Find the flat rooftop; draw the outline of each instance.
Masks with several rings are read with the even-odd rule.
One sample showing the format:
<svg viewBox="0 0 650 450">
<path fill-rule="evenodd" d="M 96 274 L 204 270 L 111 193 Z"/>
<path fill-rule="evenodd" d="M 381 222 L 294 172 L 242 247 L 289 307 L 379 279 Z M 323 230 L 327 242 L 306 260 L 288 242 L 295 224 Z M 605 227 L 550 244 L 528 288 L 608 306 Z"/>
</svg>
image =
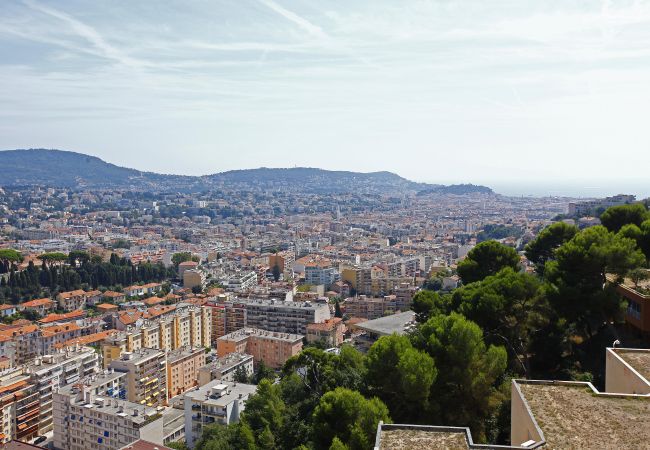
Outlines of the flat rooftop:
<svg viewBox="0 0 650 450">
<path fill-rule="evenodd" d="M 635 449 L 648 448 L 650 441 L 650 427 L 647 422 L 650 415 L 650 397 L 623 397 L 596 393 L 586 384 L 556 384 L 552 382 L 537 384 L 530 384 L 519 380 L 517 384 L 546 440 L 546 448 L 552 449 L 579 448 Z"/>
<path fill-rule="evenodd" d="M 390 335 L 394 333 L 401 334 L 405 334 L 405 327 L 410 323 L 415 321 L 415 313 L 412 311 L 408 311 L 399 313 L 377 319 L 371 320 L 356 324 L 356 328 L 382 336 L 385 335 Z"/>
<path fill-rule="evenodd" d="M 413 428 L 395 429 L 382 429 L 379 450 L 422 450 L 426 449 L 449 450 L 467 450 L 470 448 L 466 438 L 466 434 L 463 430 L 453 431 L 446 431 L 433 429 L 427 430 L 414 427 Z"/>
<path fill-rule="evenodd" d="M 650 383 L 650 350 L 630 350 L 626 349 L 622 350 L 616 349 L 616 354 L 620 357 L 639 373 L 642 376 Z"/>
</svg>

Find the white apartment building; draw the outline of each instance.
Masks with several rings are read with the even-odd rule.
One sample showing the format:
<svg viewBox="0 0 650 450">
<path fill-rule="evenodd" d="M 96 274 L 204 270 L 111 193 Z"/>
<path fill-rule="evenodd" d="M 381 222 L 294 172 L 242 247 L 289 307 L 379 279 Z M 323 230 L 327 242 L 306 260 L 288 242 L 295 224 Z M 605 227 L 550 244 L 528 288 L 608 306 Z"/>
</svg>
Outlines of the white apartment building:
<svg viewBox="0 0 650 450">
<path fill-rule="evenodd" d="M 225 382 L 221 380 L 215 380 L 193 391 L 186 393 L 184 399 L 185 423 L 185 437 L 188 447 L 192 449 L 200 437 L 204 427 L 216 424 L 227 425 L 238 421 L 241 413 L 244 409 L 246 400 L 256 391 L 258 386 L 238 383 Z"/>
<path fill-rule="evenodd" d="M 52 430 L 52 401 L 53 392 L 60 387 L 75 383 L 81 379 L 99 373 L 99 355 L 90 347 L 77 347 L 71 350 L 41 357 L 37 357 L 33 363 L 28 368 L 28 372 L 39 393 L 40 408 L 39 417 L 39 431 L 40 435 Z"/>
<path fill-rule="evenodd" d="M 89 382 L 67 386 L 54 393 L 54 448 L 58 450 L 117 450 L 140 439 L 163 444 L 163 417 L 156 409 L 103 395 L 107 393 L 106 386 L 110 379 L 119 379 L 120 374 L 108 374 L 104 380 L 99 377 Z"/>
</svg>

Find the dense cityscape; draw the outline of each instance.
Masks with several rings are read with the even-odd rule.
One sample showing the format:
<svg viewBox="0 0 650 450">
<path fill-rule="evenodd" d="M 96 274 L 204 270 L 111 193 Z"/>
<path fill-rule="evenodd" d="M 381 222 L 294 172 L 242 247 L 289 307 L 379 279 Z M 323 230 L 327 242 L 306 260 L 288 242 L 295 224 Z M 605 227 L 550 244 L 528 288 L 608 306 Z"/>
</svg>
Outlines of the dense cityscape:
<svg viewBox="0 0 650 450">
<path fill-rule="evenodd" d="M 435 187 L 373 183 L 347 190 L 344 174 L 333 188 L 326 170 L 308 181 L 287 170 L 290 180 L 270 181 L 277 174 L 267 169 L 264 174 L 241 172 L 238 181 L 222 181 L 218 188 L 171 193 L 167 182 L 137 187 L 98 187 L 78 180 L 76 186 L 10 182 L 0 189 L 0 389 L 3 404 L 2 443 L 25 442 L 56 449 L 231 449 L 351 449 L 470 448 L 481 443 L 527 448 L 580 446 L 596 432 L 579 426 L 566 415 L 585 400 L 581 385 L 593 389 L 608 415 L 614 407 L 621 424 L 603 429 L 625 445 L 644 413 L 625 410 L 603 392 L 617 392 L 617 398 L 649 394 L 650 351 L 623 349 L 648 346 L 647 289 L 650 222 L 646 204 L 629 195 L 587 200 L 558 197 L 506 197 L 479 186 Z M 550 421 L 559 421 L 567 428 L 545 428 Z M 549 409 L 549 400 L 564 406 Z"/>
<path fill-rule="evenodd" d="M 156 1 L 6 0 L 0 6 L 0 450 L 650 450 L 650 137 L 646 119 L 650 114 L 650 0 L 482 1 L 428 0 L 160 0 Z"/>
</svg>

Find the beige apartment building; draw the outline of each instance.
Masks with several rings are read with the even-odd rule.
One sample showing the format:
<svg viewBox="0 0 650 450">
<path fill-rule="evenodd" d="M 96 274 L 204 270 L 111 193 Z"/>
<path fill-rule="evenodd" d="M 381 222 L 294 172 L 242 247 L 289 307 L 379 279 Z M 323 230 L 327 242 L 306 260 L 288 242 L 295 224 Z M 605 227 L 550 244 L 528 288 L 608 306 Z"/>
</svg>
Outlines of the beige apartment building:
<svg viewBox="0 0 650 450">
<path fill-rule="evenodd" d="M 126 373 L 126 387 L 127 399 L 132 402 L 150 406 L 161 406 L 167 404 L 167 368 L 165 352 L 155 349 L 142 348 L 135 352 L 126 352 L 122 354 L 120 358 L 111 361 L 109 367 L 116 371 Z"/>
<path fill-rule="evenodd" d="M 60 309 L 67 311 L 72 311 L 84 308 L 87 302 L 87 293 L 82 290 L 74 290 L 76 291 L 63 292 L 59 293 L 56 298 Z"/>
<path fill-rule="evenodd" d="M 37 387 L 31 380 L 30 376 L 23 367 L 4 370 L 0 375 L 0 445 L 13 440 L 29 441 L 38 435 L 39 421 L 39 393 Z"/>
<path fill-rule="evenodd" d="M 101 346 L 104 359 L 104 367 L 108 367 L 111 361 L 118 358 L 123 352 L 135 352 L 141 348 L 159 349 L 168 351 L 186 347 L 210 347 L 212 330 L 212 307 L 193 307 L 180 308 L 159 318 L 143 320 L 138 325 L 130 325 L 127 329 L 105 339 Z"/>
<path fill-rule="evenodd" d="M 255 363 L 263 362 L 267 366 L 276 369 L 280 369 L 289 358 L 301 352 L 303 343 L 303 336 L 295 334 L 273 332 L 254 328 L 245 328 L 221 337 L 217 340 L 217 353 L 220 358 L 232 353 L 244 353 L 252 355 Z"/>
<path fill-rule="evenodd" d="M 206 352 L 202 346 L 197 348 L 183 348 L 171 351 L 167 353 L 167 381 L 168 385 L 167 392 L 168 398 L 172 398 L 185 392 L 198 385 L 198 381 L 199 369 L 206 364 Z"/>
</svg>

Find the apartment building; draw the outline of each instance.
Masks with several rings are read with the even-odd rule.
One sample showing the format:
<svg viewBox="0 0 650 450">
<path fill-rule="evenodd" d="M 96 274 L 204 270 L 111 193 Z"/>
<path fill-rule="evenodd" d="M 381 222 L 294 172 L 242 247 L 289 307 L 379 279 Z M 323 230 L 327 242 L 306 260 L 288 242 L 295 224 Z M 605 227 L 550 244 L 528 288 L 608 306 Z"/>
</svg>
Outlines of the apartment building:
<svg viewBox="0 0 650 450">
<path fill-rule="evenodd" d="M 227 291 L 235 292 L 239 292 L 247 290 L 252 288 L 258 284 L 258 279 L 256 271 L 246 271 L 244 272 L 238 272 L 229 276 L 224 282 L 224 286 Z"/>
<path fill-rule="evenodd" d="M 24 367 L 7 369 L 0 372 L 0 443 L 5 443 L 11 440 L 29 441 L 38 435 L 39 420 L 40 416 L 39 393 L 37 388 Z"/>
<path fill-rule="evenodd" d="M 263 362 L 267 366 L 276 369 L 280 369 L 289 358 L 301 352 L 303 343 L 303 335 L 275 332 L 248 327 L 220 337 L 217 341 L 217 353 L 220 358 L 231 353 L 244 353 L 252 355 L 255 363 Z"/>
<path fill-rule="evenodd" d="M 249 396 L 255 393 L 257 387 L 253 385 L 215 380 L 195 390 L 188 393 L 184 396 L 185 426 L 185 439 L 189 448 L 193 448 L 200 437 L 204 427 L 216 424 L 227 425 L 238 421 L 241 414 L 245 407 L 245 403 Z"/>
<path fill-rule="evenodd" d="M 8 345 L 3 352 L 12 359 L 12 364 L 16 366 L 31 362 L 39 353 L 41 347 L 41 343 L 40 339 L 41 335 L 39 327 L 35 325 L 14 326 L 8 325 L 4 326 L 0 325 L 0 340 Z"/>
<path fill-rule="evenodd" d="M 206 280 L 206 276 L 204 272 L 200 270 L 185 270 L 183 274 L 183 287 L 191 289 L 197 287 L 202 289 L 205 285 Z"/>
<path fill-rule="evenodd" d="M 234 302 L 233 307 L 244 307 L 246 310 L 246 326 L 275 332 L 301 334 L 302 335 L 306 334 L 306 326 L 310 323 L 319 323 L 325 321 L 331 317 L 329 306 L 324 303 L 314 303 L 307 301 L 303 302 L 285 301 L 273 299 L 239 299 Z"/>
<path fill-rule="evenodd" d="M 98 377 L 96 380 L 64 387 L 54 394 L 54 436 L 53 445 L 56 450 L 117 450 L 141 439 L 163 445 L 163 423 L 162 416 L 156 409 L 120 399 L 112 398 L 101 384 L 106 382 Z"/>
<path fill-rule="evenodd" d="M 573 202 L 568 204 L 568 214 L 571 216 L 579 216 L 587 214 L 592 215 L 598 212 L 598 210 L 604 210 L 610 207 L 615 206 L 633 203 L 637 200 L 634 195 L 628 195 L 620 194 L 615 196 L 598 199 L 579 202 Z"/>
<path fill-rule="evenodd" d="M 224 335 L 245 327 L 247 322 L 246 319 L 246 306 L 228 301 L 213 301 L 206 305 L 212 309 L 212 329 L 211 344 L 215 347 L 218 338 Z"/>
<path fill-rule="evenodd" d="M 57 353 L 37 357 L 31 365 L 27 367 L 27 371 L 33 384 L 35 385 L 39 395 L 40 408 L 38 434 L 41 435 L 53 429 L 52 394 L 60 387 L 75 383 L 84 378 L 99 373 L 99 355 L 90 347 L 78 347 Z"/>
<path fill-rule="evenodd" d="M 67 311 L 72 311 L 82 309 L 86 306 L 87 302 L 87 293 L 82 290 L 73 290 L 75 291 L 62 292 L 57 295 L 56 298 L 60 309 Z"/>
<path fill-rule="evenodd" d="M 327 290 L 334 283 L 340 279 L 340 275 L 338 269 L 330 266 L 329 262 L 325 265 L 318 262 L 314 262 L 305 264 L 305 283 L 313 285 L 324 285 Z"/>
<path fill-rule="evenodd" d="M 167 352 L 167 394 L 169 398 L 179 395 L 189 390 L 193 387 L 197 386 L 198 382 L 199 369 L 205 365 L 206 361 L 206 352 L 202 346 L 197 348 L 182 348 Z"/>
<path fill-rule="evenodd" d="M 337 347 L 343 343 L 345 331 L 346 328 L 342 318 L 332 318 L 320 323 L 308 324 L 306 339 L 308 343 L 315 343 L 319 342 L 323 343 L 329 347 Z"/>
<path fill-rule="evenodd" d="M 359 295 L 361 296 L 346 299 L 343 304 L 346 314 L 351 317 L 359 317 L 371 320 L 379 318 L 387 315 L 394 314 L 397 310 L 396 299 L 396 295 L 390 295 L 379 298 L 368 297 L 364 295 Z"/>
<path fill-rule="evenodd" d="M 159 310 L 164 312 L 152 318 L 139 317 L 135 320 L 131 320 L 124 330 L 105 339 L 101 346 L 104 359 L 104 367 L 107 367 L 111 360 L 118 358 L 124 352 L 134 352 L 141 348 L 147 348 L 165 350 L 174 350 L 185 347 L 210 347 L 213 321 L 212 316 L 213 308 L 204 306 L 199 307 L 187 305 Z M 152 317 L 151 312 L 146 317 Z"/>
<path fill-rule="evenodd" d="M 167 371 L 166 356 L 164 352 L 156 349 L 142 348 L 135 352 L 124 352 L 119 359 L 112 360 L 108 367 L 116 371 L 126 373 L 127 387 L 127 399 L 132 402 L 150 406 L 160 406 L 166 404 L 167 400 Z"/>
<path fill-rule="evenodd" d="M 242 371 L 248 376 L 253 375 L 254 367 L 253 356 L 247 354 L 234 352 L 218 358 L 204 366 L 199 368 L 198 379 L 199 386 L 202 386 L 214 380 L 231 381 L 235 381 L 235 376 L 238 371 Z"/>
<path fill-rule="evenodd" d="M 357 266 L 341 265 L 340 269 L 341 275 L 341 280 L 346 282 L 351 286 L 351 290 L 356 294 L 371 294 L 372 274 L 372 269 L 369 267 L 361 267 Z"/>
</svg>

